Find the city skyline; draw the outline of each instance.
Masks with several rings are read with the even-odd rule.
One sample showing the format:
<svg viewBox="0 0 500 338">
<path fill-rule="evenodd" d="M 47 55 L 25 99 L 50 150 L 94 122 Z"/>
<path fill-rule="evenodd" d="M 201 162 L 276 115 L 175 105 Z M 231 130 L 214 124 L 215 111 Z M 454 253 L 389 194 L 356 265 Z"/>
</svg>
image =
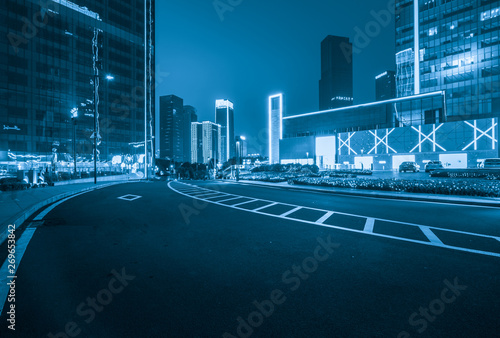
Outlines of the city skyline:
<svg viewBox="0 0 500 338">
<path fill-rule="evenodd" d="M 354 104 L 374 101 L 375 95 L 374 77 L 387 69 L 394 69 L 394 21 L 391 15 L 388 23 L 379 24 L 377 13 L 387 11 L 390 1 L 374 1 L 360 11 L 361 0 L 351 4 L 314 4 L 306 8 L 283 1 L 271 4 L 245 2 L 235 7 L 233 11 L 224 12 L 221 19 L 211 2 L 201 3 L 197 7 L 189 6 L 181 1 L 166 3 L 157 3 L 157 17 L 169 19 L 157 22 L 158 30 L 164 33 L 157 36 L 157 54 L 161 55 L 157 61 L 157 92 L 159 96 L 175 93 L 197 108 L 201 120 L 212 120 L 213 102 L 220 97 L 230 98 L 234 103 L 237 114 L 234 133 L 247 136 L 249 151 L 267 155 L 267 97 L 282 91 L 287 97 L 287 113 L 292 114 L 304 113 L 318 109 L 318 82 L 321 78 L 320 59 L 320 43 L 328 35 L 346 36 L 353 42 L 354 50 L 352 57 L 354 61 Z M 377 36 L 369 37 L 365 34 L 368 23 L 379 30 Z M 303 19 L 303 23 L 294 27 L 294 18 L 299 16 Z M 259 26 L 255 25 L 254 17 L 259 17 Z M 194 21 L 199 24 L 195 27 L 188 24 Z M 289 27 L 289 32 L 284 35 L 284 27 Z M 187 16 L 191 20 L 179 20 Z M 175 17 L 169 13 L 177 13 Z M 203 30 L 195 28 L 203 26 Z"/>
</svg>

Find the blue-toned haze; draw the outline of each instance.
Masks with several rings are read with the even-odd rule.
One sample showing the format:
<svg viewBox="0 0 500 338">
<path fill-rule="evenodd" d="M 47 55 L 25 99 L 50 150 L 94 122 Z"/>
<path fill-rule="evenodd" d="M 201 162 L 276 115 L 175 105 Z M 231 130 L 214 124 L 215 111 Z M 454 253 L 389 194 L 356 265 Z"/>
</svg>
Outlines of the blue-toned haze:
<svg viewBox="0 0 500 338">
<path fill-rule="evenodd" d="M 249 140 L 249 152 L 259 152 L 267 155 L 267 142 L 256 137 L 262 129 L 267 129 L 267 97 L 278 92 L 285 93 L 286 115 L 318 111 L 318 82 L 320 78 L 320 43 L 329 34 L 349 37 L 360 52 L 354 54 L 354 104 L 374 101 L 375 76 L 387 69 L 394 69 L 394 17 L 392 16 L 389 24 L 373 34 L 367 46 L 356 43 L 357 29 L 366 32 L 366 24 L 376 22 L 373 13 L 387 9 L 394 2 L 386 0 L 329 1 L 323 0 L 304 1 L 220 0 L 218 13 L 212 0 L 161 0 L 156 2 L 156 63 L 158 71 L 170 73 L 158 86 L 156 92 L 157 96 L 173 94 L 183 97 L 184 103 L 197 107 L 199 120 L 214 120 L 214 101 L 219 98 L 228 98 L 235 103 L 235 135 L 245 135 Z"/>
</svg>

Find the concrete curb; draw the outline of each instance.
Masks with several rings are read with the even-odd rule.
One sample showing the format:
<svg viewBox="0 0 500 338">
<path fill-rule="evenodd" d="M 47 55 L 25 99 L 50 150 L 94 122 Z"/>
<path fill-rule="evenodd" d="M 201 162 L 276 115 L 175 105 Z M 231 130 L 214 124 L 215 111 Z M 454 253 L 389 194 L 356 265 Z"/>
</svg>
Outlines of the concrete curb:
<svg viewBox="0 0 500 338">
<path fill-rule="evenodd" d="M 29 208 L 17 214 L 4 222 L 0 226 L 0 245 L 4 243 L 7 238 L 8 234 L 7 229 L 9 224 L 14 224 L 16 229 L 26 221 L 30 217 L 39 210 L 44 207 L 57 201 L 73 195 L 78 194 L 84 192 L 95 190 L 119 184 L 129 183 L 129 181 L 117 181 L 119 182 L 114 182 L 86 188 L 73 191 L 69 192 L 62 193 L 44 200 Z"/>
<path fill-rule="evenodd" d="M 485 200 L 481 198 L 477 198 L 471 197 L 463 198 L 447 195 L 439 195 L 411 196 L 406 193 L 402 194 L 386 192 L 370 192 L 346 190 L 347 191 L 336 190 L 332 190 L 324 188 L 311 186 L 311 188 L 307 188 L 294 185 L 282 186 L 284 185 L 274 185 L 249 181 L 242 181 L 238 182 L 230 182 L 230 183 L 250 185 L 266 186 L 288 190 L 323 193 L 339 195 L 365 197 L 385 199 L 395 199 L 411 201 L 428 202 L 438 203 L 455 204 L 479 206 L 492 207 L 500 208 L 500 198 L 498 201 L 492 200 Z"/>
</svg>

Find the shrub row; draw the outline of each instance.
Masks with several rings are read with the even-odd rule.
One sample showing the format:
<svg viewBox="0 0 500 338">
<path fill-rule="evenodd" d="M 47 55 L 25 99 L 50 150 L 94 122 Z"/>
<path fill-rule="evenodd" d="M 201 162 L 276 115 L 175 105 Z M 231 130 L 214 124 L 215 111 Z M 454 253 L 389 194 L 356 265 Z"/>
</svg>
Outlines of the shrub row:
<svg viewBox="0 0 500 338">
<path fill-rule="evenodd" d="M 312 178 L 305 177 L 288 180 L 288 184 L 326 186 L 331 187 L 373 190 L 432 194 L 457 195 L 491 197 L 500 197 L 500 181 L 484 181 L 460 179 L 454 180 L 445 180 L 441 181 L 435 180 L 412 180 L 390 179 L 346 179 L 324 178 Z"/>
</svg>

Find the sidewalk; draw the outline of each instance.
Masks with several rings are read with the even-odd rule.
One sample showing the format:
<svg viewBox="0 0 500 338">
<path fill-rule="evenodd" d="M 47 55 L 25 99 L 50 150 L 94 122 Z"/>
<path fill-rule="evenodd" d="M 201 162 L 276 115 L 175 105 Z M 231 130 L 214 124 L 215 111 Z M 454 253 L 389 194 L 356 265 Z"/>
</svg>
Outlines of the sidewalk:
<svg viewBox="0 0 500 338">
<path fill-rule="evenodd" d="M 93 184 L 93 178 L 91 183 L 82 183 L 87 179 L 73 181 L 63 182 L 67 184 L 58 185 L 51 187 L 37 188 L 19 191 L 12 191 L 0 192 L 0 244 L 2 244 L 7 237 L 7 228 L 9 224 L 14 224 L 17 228 L 28 218 L 41 208 L 63 198 L 82 192 L 102 188 L 111 185 L 123 183 L 137 180 L 127 175 L 110 177 L 99 177 L 97 184 Z"/>
<path fill-rule="evenodd" d="M 377 198 L 395 199 L 417 201 L 440 203 L 458 204 L 493 207 L 500 207 L 500 198 L 477 197 L 469 196 L 440 195 L 436 194 L 411 193 L 403 192 L 392 192 L 368 190 L 351 189 L 341 188 L 300 185 L 291 185 L 286 182 L 278 183 L 273 183 L 245 180 L 241 180 L 237 183 L 243 184 L 267 186 L 274 187 L 278 187 L 283 189 L 301 191 L 311 191 L 341 195 Z"/>
</svg>

